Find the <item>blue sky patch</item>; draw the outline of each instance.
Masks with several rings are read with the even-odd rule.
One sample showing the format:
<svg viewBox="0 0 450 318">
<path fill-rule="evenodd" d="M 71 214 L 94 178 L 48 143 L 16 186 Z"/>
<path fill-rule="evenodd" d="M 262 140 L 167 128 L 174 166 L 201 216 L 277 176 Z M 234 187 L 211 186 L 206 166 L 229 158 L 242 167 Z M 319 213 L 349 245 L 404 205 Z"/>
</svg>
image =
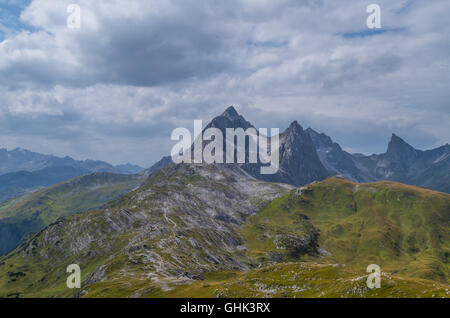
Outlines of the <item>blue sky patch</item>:
<svg viewBox="0 0 450 318">
<path fill-rule="evenodd" d="M 20 20 L 20 16 L 25 7 L 30 4 L 31 0 L 19 0 L 15 1 L 11 0 L 12 1 L 6 1 L 6 3 L 0 3 L 0 41 L 3 41 L 5 37 L 9 34 L 22 31 L 23 30 L 27 30 L 32 31 L 36 29 Z"/>
<path fill-rule="evenodd" d="M 383 28 L 379 29 L 368 29 L 361 31 L 349 32 L 338 34 L 345 38 L 350 38 L 348 39 L 355 38 L 363 38 L 367 37 L 374 36 L 386 33 L 400 32 L 404 30 L 402 29 L 392 29 Z"/>
</svg>

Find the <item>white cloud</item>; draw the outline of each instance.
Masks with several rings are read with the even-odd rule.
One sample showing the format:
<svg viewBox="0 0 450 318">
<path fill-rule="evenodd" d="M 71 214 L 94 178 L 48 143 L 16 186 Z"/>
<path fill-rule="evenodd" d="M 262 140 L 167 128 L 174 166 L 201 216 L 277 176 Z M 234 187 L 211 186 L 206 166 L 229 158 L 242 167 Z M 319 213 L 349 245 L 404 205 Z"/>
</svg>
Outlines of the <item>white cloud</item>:
<svg viewBox="0 0 450 318">
<path fill-rule="evenodd" d="M 4 143 L 24 146 L 39 143 L 47 145 L 42 149 L 72 155 L 76 152 L 84 156 L 116 162 L 132 159 L 147 165 L 156 160 L 169 148 L 170 130 L 176 126 L 189 125 L 194 118 L 209 119 L 230 104 L 238 104 L 248 119 L 261 127 L 286 126 L 294 119 L 330 134 L 345 147 L 367 152 L 383 151 L 391 131 L 404 136 L 418 147 L 429 147 L 448 142 L 450 135 L 448 128 L 450 94 L 448 90 L 450 67 L 449 50 L 450 24 L 447 19 L 450 3 L 444 0 L 431 2 L 378 0 L 382 10 L 382 23 L 385 33 L 367 36 L 365 4 L 359 1 L 308 0 L 302 1 L 259 1 L 254 0 L 208 1 L 189 0 L 183 1 L 75 1 L 81 6 L 82 28 L 75 30 L 66 28 L 67 5 L 73 1 L 34 0 L 21 14 L 23 22 L 32 25 L 35 30 L 12 33 L 0 44 L 0 130 Z M 151 151 L 142 153 L 140 145 L 144 140 Z"/>
</svg>

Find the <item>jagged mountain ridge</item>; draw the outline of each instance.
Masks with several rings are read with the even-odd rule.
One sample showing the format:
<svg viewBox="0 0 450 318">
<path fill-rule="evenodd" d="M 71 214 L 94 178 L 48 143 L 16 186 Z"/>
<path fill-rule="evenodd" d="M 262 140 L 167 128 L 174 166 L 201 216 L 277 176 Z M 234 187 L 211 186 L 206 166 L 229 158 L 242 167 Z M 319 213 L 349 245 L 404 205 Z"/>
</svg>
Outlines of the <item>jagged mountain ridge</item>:
<svg viewBox="0 0 450 318">
<path fill-rule="evenodd" d="M 450 193 L 450 146 L 446 145 L 435 149 L 423 151 L 414 148 L 399 137 L 393 134 L 386 153 L 377 155 L 353 157 L 358 165 L 370 173 L 374 180 L 390 180 L 428 188 L 448 193 Z"/>
<path fill-rule="evenodd" d="M 393 134 L 389 143 L 387 151 L 384 154 L 367 156 L 375 165 L 371 167 L 370 163 L 367 166 L 372 172 L 375 178 L 380 178 L 407 183 L 412 179 L 419 177 L 426 170 L 437 164 L 447 164 L 447 171 L 440 171 L 450 177 L 450 146 L 446 145 L 435 149 L 424 151 L 415 149 L 399 137 Z M 357 160 L 366 163 L 361 156 Z"/>
<path fill-rule="evenodd" d="M 358 182 L 369 182 L 387 180 L 399 182 L 424 187 L 443 192 L 450 193 L 450 147 L 448 144 L 434 149 L 424 151 L 416 149 L 394 134 L 389 142 L 386 153 L 367 156 L 359 154 L 358 155 L 350 154 L 344 150 L 328 136 L 323 133 L 319 134 L 311 128 L 306 129 L 311 137 L 319 155 L 320 159 L 331 175 L 340 175 L 345 177 L 350 180 Z"/>
<path fill-rule="evenodd" d="M 341 146 L 324 133 L 319 133 L 311 128 L 304 130 L 295 120 L 280 136 L 280 169 L 275 175 L 260 175 L 261 164 L 239 164 L 243 169 L 253 176 L 261 180 L 277 182 L 283 182 L 298 186 L 304 185 L 314 181 L 320 181 L 331 175 L 339 175 L 356 182 L 370 182 L 388 180 L 425 187 L 443 192 L 450 193 L 450 146 L 446 145 L 435 149 L 424 151 L 415 149 L 399 137 L 393 134 L 386 153 L 368 156 L 351 154 L 342 149 Z M 217 128 L 221 130 L 224 137 L 226 128 L 241 128 L 245 129 L 256 128 L 234 109 L 231 105 L 221 115 L 214 118 L 205 128 Z M 170 157 L 165 157 L 155 165 L 148 171 L 154 171 L 171 163 Z M 248 162 L 248 148 L 245 158 Z M 202 146 L 206 146 L 208 142 L 204 141 Z M 226 149 L 224 139 L 224 150 Z"/>
<path fill-rule="evenodd" d="M 273 175 L 260 175 L 261 164 L 240 164 L 240 167 L 253 176 L 261 180 L 277 182 L 283 182 L 298 186 L 304 185 L 314 181 L 320 181 L 331 175 L 339 175 L 356 182 L 370 182 L 388 180 L 424 187 L 443 192 L 450 193 L 450 145 L 446 145 L 435 149 L 424 151 L 415 149 L 399 137 L 393 134 L 386 153 L 368 156 L 360 154 L 351 154 L 342 149 L 341 146 L 324 133 L 319 133 L 310 127 L 305 130 L 295 120 L 280 136 L 280 171 Z M 224 137 L 226 128 L 241 128 L 245 129 L 256 128 L 234 109 L 231 105 L 221 115 L 214 118 L 205 128 L 217 128 L 221 130 Z M 146 171 L 148 174 L 167 165 L 172 162 L 170 157 L 165 157 Z M 204 141 L 203 146 L 209 143 Z M 248 159 L 248 150 L 245 158 Z"/>
<path fill-rule="evenodd" d="M 248 139 L 246 142 L 246 158 L 245 163 L 236 164 L 242 169 L 257 179 L 270 182 L 281 182 L 297 186 L 301 186 L 311 182 L 325 179 L 330 175 L 320 161 L 310 137 L 295 120 L 284 132 L 279 135 L 279 170 L 274 174 L 261 174 L 261 166 L 268 166 L 258 159 L 257 163 L 249 163 L 249 154 Z M 230 106 L 220 115 L 216 117 L 207 125 L 203 131 L 210 128 L 217 128 L 222 132 L 223 138 L 223 162 L 225 162 L 226 154 L 226 129 L 230 128 L 234 129 L 241 128 L 246 131 L 249 128 L 256 128 L 241 115 L 236 110 L 233 106 Z M 170 157 L 165 157 L 148 170 L 149 172 L 167 165 L 171 162 Z M 237 162 L 237 146 L 235 141 L 234 145 L 235 155 L 234 153 L 235 162 Z M 202 145 L 204 150 L 209 141 L 204 140 Z M 268 137 L 268 148 L 270 151 L 270 137 Z M 193 155 L 194 145 L 191 151 Z M 256 130 L 258 135 L 260 133 Z"/>
<path fill-rule="evenodd" d="M 222 132 L 224 137 L 226 136 L 225 131 L 226 128 L 231 128 L 235 129 L 238 128 L 242 128 L 245 130 L 249 128 L 255 128 L 251 123 L 246 120 L 243 116 L 239 114 L 233 106 L 229 106 L 222 114 L 214 118 L 205 128 L 205 130 L 209 128 L 219 128 Z"/>
<path fill-rule="evenodd" d="M 316 150 L 310 137 L 295 120 L 280 136 L 280 168 L 278 173 L 274 175 L 261 175 L 260 178 L 267 181 L 284 182 L 297 186 L 301 186 L 316 181 L 320 181 L 327 178 L 329 174 L 321 162 L 317 154 Z"/>
<path fill-rule="evenodd" d="M 104 172 L 119 173 L 132 174 L 141 172 L 144 169 L 136 165 L 128 164 L 114 166 L 106 162 L 97 160 L 76 160 L 68 156 L 62 158 L 57 156 L 41 154 L 24 149 L 18 148 L 9 151 L 4 148 L 0 148 L 0 175 L 13 172 L 24 171 L 33 172 L 52 167 L 62 167 L 64 166 L 85 169 L 91 172 Z"/>
</svg>

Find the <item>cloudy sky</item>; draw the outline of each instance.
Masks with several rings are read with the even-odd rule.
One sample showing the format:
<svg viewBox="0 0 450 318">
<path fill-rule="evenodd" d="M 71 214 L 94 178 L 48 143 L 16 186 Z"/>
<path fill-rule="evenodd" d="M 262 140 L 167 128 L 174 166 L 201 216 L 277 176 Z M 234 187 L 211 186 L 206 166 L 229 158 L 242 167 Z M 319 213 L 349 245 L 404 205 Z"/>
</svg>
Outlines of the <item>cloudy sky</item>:
<svg viewBox="0 0 450 318">
<path fill-rule="evenodd" d="M 391 134 L 396 133 L 417 148 L 427 149 L 450 142 L 450 0 L 376 0 L 370 1 L 352 0 L 151 0 L 0 0 L 0 147 L 12 148 L 21 147 L 44 153 L 105 160 L 115 164 L 127 162 L 148 166 L 169 152 L 174 143 L 170 141 L 170 132 L 176 127 L 192 127 L 194 118 L 206 122 L 232 104 L 257 127 L 278 127 L 282 130 L 295 119 L 305 128 L 310 126 L 329 135 L 345 149 L 352 152 L 375 153 L 384 152 Z M 367 6 L 374 2 L 380 5 L 382 29 L 375 31 L 367 29 Z M 81 29 L 67 28 L 68 7 L 73 2 L 81 7 Z"/>
</svg>

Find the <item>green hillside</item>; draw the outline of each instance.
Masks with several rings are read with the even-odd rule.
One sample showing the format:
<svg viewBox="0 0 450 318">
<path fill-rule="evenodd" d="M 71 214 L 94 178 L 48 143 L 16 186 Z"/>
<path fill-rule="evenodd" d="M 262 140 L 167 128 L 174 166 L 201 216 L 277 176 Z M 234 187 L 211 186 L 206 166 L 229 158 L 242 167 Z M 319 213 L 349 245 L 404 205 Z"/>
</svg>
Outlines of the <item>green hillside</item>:
<svg viewBox="0 0 450 318">
<path fill-rule="evenodd" d="M 143 181 L 142 177 L 135 175 L 124 175 L 108 173 L 96 173 L 88 175 L 77 177 L 71 180 L 12 200 L 0 205 L 0 255 L 14 248 L 22 237 L 28 233 L 37 232 L 41 230 L 61 217 L 80 212 L 99 208 L 106 203 L 122 196 L 140 185 Z"/>
<path fill-rule="evenodd" d="M 450 275 L 449 255 L 450 249 L 450 195 L 392 182 L 385 182 L 358 184 L 339 178 L 331 178 L 325 181 L 314 183 L 275 200 L 268 206 L 250 219 L 241 231 L 246 240 L 250 255 L 257 258 L 260 263 L 277 256 L 281 259 L 291 261 L 295 259 L 293 253 L 298 246 L 283 246 L 283 235 L 296 235 L 298 243 L 303 238 L 318 235 L 317 243 L 321 249 L 318 259 L 356 266 L 362 268 L 373 263 L 380 265 L 384 269 L 396 274 L 448 282 Z M 311 255 L 302 258 L 311 260 Z"/>
</svg>

